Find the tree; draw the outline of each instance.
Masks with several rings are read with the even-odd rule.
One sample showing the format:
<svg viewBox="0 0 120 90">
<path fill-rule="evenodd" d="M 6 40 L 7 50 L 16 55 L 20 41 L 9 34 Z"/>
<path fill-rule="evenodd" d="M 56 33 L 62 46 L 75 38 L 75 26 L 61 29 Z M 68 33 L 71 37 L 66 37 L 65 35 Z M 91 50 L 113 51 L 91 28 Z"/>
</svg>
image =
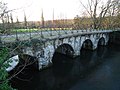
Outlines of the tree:
<svg viewBox="0 0 120 90">
<path fill-rule="evenodd" d="M 0 31 L 4 33 L 6 29 L 5 30 L 6 26 L 5 28 L 5 22 L 7 15 L 8 11 L 7 10 L 7 4 L 1 1 L 0 2 L 0 18 L 2 22 L 2 31 Z"/>
<path fill-rule="evenodd" d="M 14 25 L 12 13 L 10 13 L 10 14 L 11 26 L 12 30 L 14 27 Z"/>
<path fill-rule="evenodd" d="M 24 13 L 24 24 L 26 30 L 27 28 L 27 20 L 25 12 Z"/>
<path fill-rule="evenodd" d="M 104 19 L 107 14 L 109 9 L 110 9 L 112 5 L 112 1 L 110 0 L 109 0 L 104 4 L 103 5 L 102 0 L 88 0 L 88 4 L 85 6 L 80 0 L 80 2 L 82 5 L 86 10 L 91 19 L 91 24 L 92 22 L 93 29 L 98 29 L 102 27 L 102 23 Z"/>
<path fill-rule="evenodd" d="M 74 19 L 74 29 L 90 29 L 91 27 L 91 22 L 89 21 L 91 21 L 89 17 L 88 18 L 85 12 L 83 12 L 83 16 L 81 17 L 77 15 Z"/>
<path fill-rule="evenodd" d="M 43 29 L 44 27 L 44 18 L 43 11 L 42 9 L 41 18 L 41 23 Z"/>
<path fill-rule="evenodd" d="M 0 1 L 0 20 L 3 23 L 1 24 L 1 31 L 0 32 L 2 32 L 2 33 L 10 33 L 10 30 L 13 25 L 13 17 L 12 17 L 12 14 L 9 13 L 12 12 L 13 10 L 8 10 L 7 3 L 4 3 L 4 2 Z M 12 23 L 12 26 L 11 26 Z M 14 9 L 15 10 L 15 9 Z"/>
<path fill-rule="evenodd" d="M 120 0 L 114 0 L 114 8 L 115 6 L 114 13 L 115 19 L 113 23 L 114 23 L 114 27 L 119 28 L 120 28 Z"/>
<path fill-rule="evenodd" d="M 74 19 L 74 29 L 79 29 L 80 27 L 80 18 L 77 14 L 76 17 Z"/>
<path fill-rule="evenodd" d="M 19 26 L 20 23 L 17 15 L 16 19 L 15 28 L 18 29 L 20 28 L 20 24 Z"/>
<path fill-rule="evenodd" d="M 113 0 L 110 8 L 109 9 L 107 14 L 108 14 L 106 18 L 106 21 L 109 22 L 105 24 L 109 24 L 105 26 L 109 26 L 106 28 L 117 28 L 120 20 L 119 17 L 119 12 L 120 14 L 119 7 L 120 9 L 119 5 L 120 7 L 120 1 L 118 0 Z"/>
</svg>

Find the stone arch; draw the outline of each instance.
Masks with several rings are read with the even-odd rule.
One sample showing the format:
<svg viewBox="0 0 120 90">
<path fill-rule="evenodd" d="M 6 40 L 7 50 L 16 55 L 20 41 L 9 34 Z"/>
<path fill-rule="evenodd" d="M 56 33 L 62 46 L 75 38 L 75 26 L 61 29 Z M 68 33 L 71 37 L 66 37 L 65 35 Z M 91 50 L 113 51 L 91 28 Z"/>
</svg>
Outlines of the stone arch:
<svg viewBox="0 0 120 90">
<path fill-rule="evenodd" d="M 74 53 L 74 49 L 73 48 L 70 44 L 64 43 L 60 45 L 59 45 L 56 49 L 53 55 L 52 61 L 53 65 L 54 63 L 67 62 L 64 60 L 59 61 L 55 59 L 56 55 L 60 54 L 70 56 L 68 57 L 72 57 Z"/>
<path fill-rule="evenodd" d="M 86 49 L 93 50 L 93 42 L 89 39 L 85 39 L 87 40 L 83 41 L 81 48 L 82 49 Z"/>
<path fill-rule="evenodd" d="M 106 38 L 102 37 L 98 40 L 97 46 L 101 46 L 105 45 L 105 39 Z"/>
<path fill-rule="evenodd" d="M 64 43 L 60 45 L 59 45 L 55 51 L 55 52 L 67 55 L 73 55 L 74 51 L 73 47 L 69 44 L 65 43 Z"/>
<path fill-rule="evenodd" d="M 62 44 L 63 44 L 63 39 L 57 39 L 55 40 L 54 41 L 54 45 L 55 49 Z"/>
</svg>

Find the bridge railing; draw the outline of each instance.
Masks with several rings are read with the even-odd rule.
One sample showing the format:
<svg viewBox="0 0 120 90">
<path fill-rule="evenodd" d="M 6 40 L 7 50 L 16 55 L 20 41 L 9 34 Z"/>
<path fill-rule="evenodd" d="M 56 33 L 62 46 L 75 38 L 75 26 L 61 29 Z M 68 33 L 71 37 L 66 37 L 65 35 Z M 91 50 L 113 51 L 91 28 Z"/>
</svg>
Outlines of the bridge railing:
<svg viewBox="0 0 120 90">
<path fill-rule="evenodd" d="M 48 29 L 44 30 L 38 30 L 28 29 L 28 31 L 27 32 L 23 32 L 21 33 L 17 31 L 15 31 L 17 32 L 9 35 L 5 34 L 1 34 L 0 37 L 0 42 L 13 42 L 17 40 L 17 41 L 20 40 L 18 41 L 33 39 L 35 38 L 40 39 L 49 38 L 53 37 L 57 37 L 60 38 L 58 37 L 65 35 L 63 36 L 67 35 L 80 34 L 89 33 L 94 32 L 92 33 L 103 32 L 109 32 L 113 30 L 101 30 L 103 29 L 99 30 L 92 30 L 94 29 L 86 30 L 46 30 Z"/>
</svg>

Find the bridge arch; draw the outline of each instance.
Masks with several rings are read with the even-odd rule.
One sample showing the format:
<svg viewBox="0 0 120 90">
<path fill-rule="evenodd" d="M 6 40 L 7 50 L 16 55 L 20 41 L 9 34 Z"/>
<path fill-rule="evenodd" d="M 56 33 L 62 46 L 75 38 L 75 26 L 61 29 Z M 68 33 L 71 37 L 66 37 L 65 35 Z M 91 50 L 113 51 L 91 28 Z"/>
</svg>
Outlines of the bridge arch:
<svg viewBox="0 0 120 90">
<path fill-rule="evenodd" d="M 105 45 L 105 39 L 106 38 L 102 37 L 98 40 L 97 46 L 101 46 Z"/>
<path fill-rule="evenodd" d="M 57 62 L 57 63 L 62 61 L 58 61 L 55 59 L 54 58 L 56 54 L 60 54 L 70 56 L 70 57 L 73 56 L 74 52 L 74 49 L 73 48 L 70 44 L 64 43 L 60 45 L 59 45 L 56 49 L 53 55 L 52 62 L 53 64 Z"/>
<path fill-rule="evenodd" d="M 74 54 L 74 50 L 72 46 L 70 44 L 64 43 L 60 45 L 56 48 L 55 52 L 67 55 L 73 55 Z"/>
<path fill-rule="evenodd" d="M 81 48 L 82 49 L 80 50 L 85 49 L 93 50 L 93 42 L 89 39 L 85 39 L 87 40 L 83 41 Z"/>
</svg>

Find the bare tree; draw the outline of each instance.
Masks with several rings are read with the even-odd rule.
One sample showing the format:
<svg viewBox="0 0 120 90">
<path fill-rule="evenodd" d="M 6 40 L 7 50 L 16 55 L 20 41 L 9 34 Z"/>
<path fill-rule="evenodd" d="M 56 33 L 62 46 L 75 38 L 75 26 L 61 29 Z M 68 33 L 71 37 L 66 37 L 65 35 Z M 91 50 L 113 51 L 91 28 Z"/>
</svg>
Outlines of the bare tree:
<svg viewBox="0 0 120 90">
<path fill-rule="evenodd" d="M 120 0 L 114 0 L 113 5 L 113 7 L 111 9 L 112 13 L 111 14 L 112 17 L 110 18 L 113 19 L 111 26 L 115 27 L 113 28 L 117 27 L 115 28 L 120 28 Z"/>
<path fill-rule="evenodd" d="M 80 2 L 82 5 L 86 10 L 91 19 L 93 29 L 97 29 L 102 27 L 101 26 L 102 22 L 107 14 L 108 11 L 112 5 L 112 1 L 110 0 L 109 0 L 104 4 L 100 3 L 103 1 L 99 0 L 88 0 L 88 2 L 87 6 L 85 5 L 80 1 Z"/>
<path fill-rule="evenodd" d="M 119 12 L 118 14 L 119 10 L 118 8 L 120 3 L 119 4 L 120 1 L 118 0 L 113 0 L 111 4 L 111 6 L 108 10 L 106 18 L 105 17 L 104 22 L 106 25 L 105 24 L 106 28 L 114 28 L 118 26 L 116 25 L 118 20 L 120 19 L 118 18 Z"/>
<path fill-rule="evenodd" d="M 27 28 L 27 18 L 25 12 L 24 13 L 24 24 L 26 30 Z"/>
<path fill-rule="evenodd" d="M 11 25 L 11 29 L 15 28 L 14 27 L 14 25 L 12 13 L 10 13 L 10 17 Z"/>
<path fill-rule="evenodd" d="M 44 24 L 45 24 L 44 20 L 43 9 L 41 15 L 41 20 L 42 28 L 44 28 Z"/>
<path fill-rule="evenodd" d="M 77 14 L 76 17 L 74 19 L 74 29 L 79 29 L 80 27 L 80 18 Z"/>
<path fill-rule="evenodd" d="M 2 23 L 1 27 L 2 25 L 2 28 L 1 32 L 3 33 L 7 33 L 11 31 L 9 31 L 10 29 L 10 24 L 11 14 L 8 14 L 14 10 L 8 10 L 7 3 L 5 3 L 1 1 L 0 2 L 0 19 Z M 13 23 L 12 20 L 11 23 Z M 12 19 L 13 19 L 13 18 L 12 17 Z"/>
<path fill-rule="evenodd" d="M 4 4 L 1 0 L 0 2 L 0 18 L 2 22 L 2 28 L 3 28 L 1 32 L 4 32 L 5 30 L 5 17 L 7 13 L 7 7 L 5 2 Z"/>
</svg>

